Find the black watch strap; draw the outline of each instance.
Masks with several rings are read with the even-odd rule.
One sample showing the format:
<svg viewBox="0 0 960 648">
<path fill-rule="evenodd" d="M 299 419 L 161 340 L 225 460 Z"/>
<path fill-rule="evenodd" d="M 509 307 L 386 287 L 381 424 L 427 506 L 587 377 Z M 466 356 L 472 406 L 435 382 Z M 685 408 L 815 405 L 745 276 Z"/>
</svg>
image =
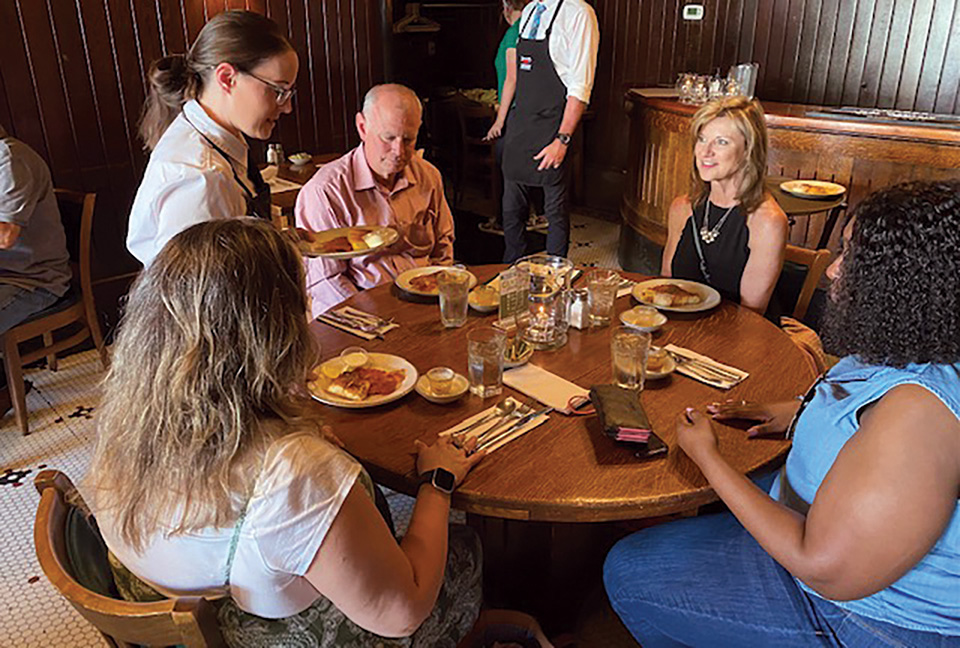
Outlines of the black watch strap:
<svg viewBox="0 0 960 648">
<path fill-rule="evenodd" d="M 443 468 L 439 467 L 421 474 L 419 484 L 429 484 L 438 490 L 447 494 L 451 494 L 456 486 L 456 479 L 453 473 Z"/>
</svg>

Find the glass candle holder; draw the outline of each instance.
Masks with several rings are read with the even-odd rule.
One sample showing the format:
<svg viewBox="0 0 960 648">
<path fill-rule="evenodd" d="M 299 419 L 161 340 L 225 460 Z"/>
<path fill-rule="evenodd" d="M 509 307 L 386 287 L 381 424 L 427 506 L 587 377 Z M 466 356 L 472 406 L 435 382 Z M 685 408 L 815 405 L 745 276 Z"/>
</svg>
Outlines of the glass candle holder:
<svg viewBox="0 0 960 648">
<path fill-rule="evenodd" d="M 566 344 L 569 324 L 567 314 L 567 299 L 574 267 L 572 262 L 563 257 L 541 254 L 529 256 L 519 260 L 516 265 L 522 265 L 529 273 L 529 284 L 528 307 L 529 319 L 523 334 L 524 339 L 539 350 L 556 349 Z"/>
</svg>

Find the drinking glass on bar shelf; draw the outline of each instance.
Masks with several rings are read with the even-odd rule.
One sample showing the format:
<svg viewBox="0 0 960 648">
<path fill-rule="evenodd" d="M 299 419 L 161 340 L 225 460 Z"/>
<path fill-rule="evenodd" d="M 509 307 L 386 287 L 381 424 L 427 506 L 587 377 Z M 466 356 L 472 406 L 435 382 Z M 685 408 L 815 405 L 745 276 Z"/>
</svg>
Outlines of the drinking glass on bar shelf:
<svg viewBox="0 0 960 648">
<path fill-rule="evenodd" d="M 696 75 L 689 73 L 681 73 L 678 78 L 677 87 L 679 102 L 686 104 L 692 103 L 692 93 Z"/>
<path fill-rule="evenodd" d="M 468 351 L 468 369 L 471 393 L 486 398 L 499 395 L 502 391 L 502 379 L 503 365 L 506 336 L 502 331 L 491 327 L 481 327 L 469 331 L 467 335 Z"/>
<path fill-rule="evenodd" d="M 738 96 L 742 94 L 740 84 L 737 79 L 731 77 L 727 77 L 725 84 L 725 94 L 727 97 Z"/>
<path fill-rule="evenodd" d="M 692 91 L 692 102 L 695 104 L 702 104 L 707 101 L 709 94 L 709 77 L 705 76 L 697 76 Z"/>
<path fill-rule="evenodd" d="M 611 362 L 614 382 L 620 387 L 641 392 L 644 385 L 647 358 L 651 341 L 651 334 L 628 326 L 618 326 L 613 332 L 611 339 Z"/>
<path fill-rule="evenodd" d="M 440 272 L 437 278 L 441 321 L 445 327 L 459 327 L 465 325 L 467 318 L 469 284 L 470 274 L 462 267 L 453 266 Z"/>
<path fill-rule="evenodd" d="M 622 279 L 618 272 L 612 269 L 596 268 L 587 272 L 588 307 L 590 326 L 599 327 L 605 326 L 610 323 L 617 291 Z"/>
<path fill-rule="evenodd" d="M 723 97 L 725 93 L 725 84 L 723 79 L 718 76 L 710 77 L 709 82 L 708 99 L 712 101 Z"/>
</svg>

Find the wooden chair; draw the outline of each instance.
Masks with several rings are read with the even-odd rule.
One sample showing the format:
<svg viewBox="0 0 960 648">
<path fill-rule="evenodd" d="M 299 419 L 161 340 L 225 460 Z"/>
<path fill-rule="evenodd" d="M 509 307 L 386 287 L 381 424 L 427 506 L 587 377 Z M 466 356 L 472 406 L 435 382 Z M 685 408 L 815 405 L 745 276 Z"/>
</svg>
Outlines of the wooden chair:
<svg viewBox="0 0 960 648">
<path fill-rule="evenodd" d="M 831 254 L 829 250 L 825 249 L 812 250 L 787 244 L 786 249 L 784 267 L 778 287 L 777 292 L 783 295 L 790 295 L 788 287 L 782 293 L 780 287 L 784 282 L 785 275 L 790 274 L 796 275 L 803 273 L 803 280 L 796 298 L 791 315 L 795 319 L 800 320 L 805 316 L 815 289 L 829 264 Z M 788 310 L 788 303 L 783 303 L 785 314 Z"/>
<path fill-rule="evenodd" d="M 41 568 L 51 583 L 83 617 L 99 630 L 110 646 L 118 648 L 139 645 L 202 647 L 221 647 L 226 645 L 216 623 L 216 614 L 212 605 L 201 597 L 183 597 L 148 603 L 127 602 L 93 592 L 77 581 L 67 550 L 65 530 L 69 509 L 74 506 L 87 517 L 90 512 L 69 478 L 57 470 L 43 470 L 33 481 L 41 496 L 34 527 L 35 549 Z"/>
<path fill-rule="evenodd" d="M 28 413 L 26 407 L 23 367 L 46 356 L 49 369 L 56 371 L 58 354 L 92 337 L 104 368 L 108 366 L 108 358 L 96 313 L 90 268 L 92 229 L 96 196 L 92 192 L 87 194 L 59 189 L 55 192 L 67 239 L 73 277 L 70 290 L 54 304 L 10 329 L 2 337 L 2 349 L 4 356 L 7 382 L 19 427 L 24 435 L 28 434 Z M 42 336 L 43 346 L 22 355 L 19 348 L 20 343 Z M 59 341 L 54 341 L 54 332 L 70 325 L 79 325 L 79 330 Z"/>
<path fill-rule="evenodd" d="M 499 177 L 500 172 L 496 164 L 493 142 L 483 139 L 496 117 L 496 113 L 490 106 L 479 103 L 457 94 L 454 99 L 460 134 L 460 143 L 457 174 L 458 178 L 454 203 L 458 206 L 462 198 L 464 185 L 470 171 L 475 168 L 480 176 L 484 176 L 490 182 L 490 197 L 495 203 L 495 210 L 499 213 L 501 191 Z"/>
</svg>

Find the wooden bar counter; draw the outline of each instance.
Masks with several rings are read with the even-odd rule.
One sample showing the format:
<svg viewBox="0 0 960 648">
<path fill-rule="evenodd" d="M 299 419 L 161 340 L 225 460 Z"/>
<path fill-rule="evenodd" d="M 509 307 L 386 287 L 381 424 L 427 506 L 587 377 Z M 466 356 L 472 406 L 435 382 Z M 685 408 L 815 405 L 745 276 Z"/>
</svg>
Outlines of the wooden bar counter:
<svg viewBox="0 0 960 648">
<path fill-rule="evenodd" d="M 769 102 L 760 99 L 765 111 L 769 138 L 768 175 L 829 180 L 846 186 L 848 203 L 852 207 L 871 191 L 906 180 L 960 178 L 960 129 L 932 126 L 811 116 L 807 113 L 823 109 L 815 106 Z M 620 251 L 622 267 L 629 267 L 630 241 L 640 235 L 660 245 L 665 241 L 667 210 L 673 198 L 687 191 L 692 160 L 689 124 L 698 106 L 685 105 L 672 98 L 645 96 L 643 89 L 631 89 L 625 95 L 625 109 L 630 119 L 628 177 L 621 207 L 623 222 Z M 830 240 L 835 245 L 840 234 L 837 227 Z M 813 231 L 809 237 L 816 241 L 820 233 Z"/>
</svg>

